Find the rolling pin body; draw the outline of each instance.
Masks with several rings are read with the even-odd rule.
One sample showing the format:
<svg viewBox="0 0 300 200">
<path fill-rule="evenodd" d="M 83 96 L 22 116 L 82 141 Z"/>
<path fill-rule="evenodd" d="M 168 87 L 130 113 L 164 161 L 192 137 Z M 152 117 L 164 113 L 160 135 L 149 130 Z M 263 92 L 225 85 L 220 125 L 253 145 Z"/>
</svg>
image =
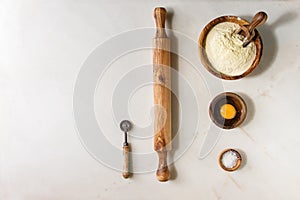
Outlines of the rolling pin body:
<svg viewBox="0 0 300 200">
<path fill-rule="evenodd" d="M 169 179 L 170 175 L 167 162 L 167 153 L 171 148 L 171 88 L 170 65 L 170 40 L 168 39 L 164 28 L 165 28 L 166 10 L 163 8 L 155 8 L 154 13 L 154 17 L 156 22 L 156 26 L 157 30 L 155 38 L 153 40 L 153 65 L 154 97 L 154 103 L 155 107 L 154 112 L 154 150 L 158 153 L 159 161 L 158 168 L 156 174 L 158 181 L 166 181 Z"/>
</svg>

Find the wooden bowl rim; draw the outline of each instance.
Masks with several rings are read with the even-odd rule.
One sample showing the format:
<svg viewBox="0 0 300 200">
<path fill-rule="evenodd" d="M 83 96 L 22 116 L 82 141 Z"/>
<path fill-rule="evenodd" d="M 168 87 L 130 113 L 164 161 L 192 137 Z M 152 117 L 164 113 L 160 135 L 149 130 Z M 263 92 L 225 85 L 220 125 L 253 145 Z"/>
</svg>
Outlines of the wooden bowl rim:
<svg viewBox="0 0 300 200">
<path fill-rule="evenodd" d="M 243 98 L 239 95 L 235 93 L 231 92 L 223 92 L 216 96 L 211 102 L 209 108 L 209 115 L 212 121 L 219 127 L 223 129 L 232 129 L 237 127 L 243 123 L 246 118 L 247 114 L 247 107 L 246 103 Z M 216 120 L 212 110 L 213 108 L 213 104 L 217 104 L 215 103 L 223 98 L 228 98 L 226 97 L 230 97 L 235 99 L 240 103 L 241 107 L 242 108 L 238 111 L 241 111 L 241 115 L 238 121 L 237 121 L 231 126 L 224 126 L 224 124 L 221 124 Z"/>
<path fill-rule="evenodd" d="M 240 153 L 236 150 L 231 148 L 226 148 L 228 149 L 225 149 L 220 153 L 218 161 L 219 161 L 219 164 L 222 169 L 226 171 L 231 172 L 236 171 L 241 165 L 242 161 L 242 157 Z M 237 164 L 232 168 L 227 168 L 223 165 L 222 160 L 223 155 L 227 152 L 230 152 L 228 151 L 232 151 L 236 153 L 238 157 Z"/>
<path fill-rule="evenodd" d="M 254 41 L 256 48 L 256 56 L 251 66 L 243 74 L 234 76 L 230 76 L 222 73 L 216 70 L 210 63 L 207 57 L 205 49 L 206 39 L 207 36 L 211 29 L 216 25 L 223 22 L 232 22 L 241 25 L 248 25 L 249 23 L 248 21 L 237 16 L 229 15 L 225 15 L 227 16 L 221 16 L 214 19 L 207 24 L 202 30 L 198 40 L 198 46 L 200 58 L 201 61 L 204 66 L 210 73 L 219 78 L 227 80 L 235 80 L 240 79 L 246 76 L 254 70 L 260 62 L 262 54 L 263 46 L 262 40 L 258 31 L 255 28 L 255 37 Z"/>
</svg>

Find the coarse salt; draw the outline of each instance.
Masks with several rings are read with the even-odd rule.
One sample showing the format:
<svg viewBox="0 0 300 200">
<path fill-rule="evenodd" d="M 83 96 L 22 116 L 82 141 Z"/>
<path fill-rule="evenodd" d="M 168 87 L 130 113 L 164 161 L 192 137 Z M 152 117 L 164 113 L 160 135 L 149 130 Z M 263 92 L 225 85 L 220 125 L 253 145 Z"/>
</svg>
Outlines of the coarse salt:
<svg viewBox="0 0 300 200">
<path fill-rule="evenodd" d="M 236 166 L 237 164 L 237 162 L 239 158 L 236 152 L 232 151 L 228 151 L 224 153 L 222 157 L 222 163 L 224 166 L 225 167 L 229 169 L 230 169 Z"/>
</svg>

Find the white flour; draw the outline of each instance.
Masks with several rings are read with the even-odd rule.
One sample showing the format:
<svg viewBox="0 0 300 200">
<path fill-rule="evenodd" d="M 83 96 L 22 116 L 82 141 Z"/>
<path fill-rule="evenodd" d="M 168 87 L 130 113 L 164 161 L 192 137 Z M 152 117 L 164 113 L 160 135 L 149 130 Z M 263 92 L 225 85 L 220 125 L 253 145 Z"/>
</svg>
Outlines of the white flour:
<svg viewBox="0 0 300 200">
<path fill-rule="evenodd" d="M 210 62 L 215 69 L 220 72 L 226 75 L 233 76 L 241 75 L 250 68 L 255 58 L 256 54 L 256 48 L 254 42 L 249 43 L 245 48 L 242 46 L 244 37 L 238 34 L 235 34 L 234 31 L 239 28 L 239 25 L 234 23 L 228 22 L 225 22 L 215 25 L 212 30 L 208 33 L 206 41 L 206 50 L 207 56 Z"/>
</svg>

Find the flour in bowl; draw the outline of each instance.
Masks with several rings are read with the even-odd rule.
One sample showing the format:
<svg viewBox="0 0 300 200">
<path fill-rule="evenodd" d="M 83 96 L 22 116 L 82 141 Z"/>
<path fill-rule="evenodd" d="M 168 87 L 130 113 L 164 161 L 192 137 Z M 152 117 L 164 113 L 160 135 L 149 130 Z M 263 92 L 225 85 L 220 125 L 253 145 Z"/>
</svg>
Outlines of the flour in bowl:
<svg viewBox="0 0 300 200">
<path fill-rule="evenodd" d="M 211 29 L 207 36 L 206 40 L 206 44 L 205 48 L 208 59 L 213 67 L 218 71 L 226 75 L 233 76 L 237 76 L 242 74 L 248 70 L 251 66 L 256 56 L 256 47 L 254 42 L 249 43 L 246 47 L 242 47 L 244 36 L 235 33 L 236 30 L 239 29 L 239 25 L 231 22 L 224 22 L 218 24 Z"/>
</svg>

